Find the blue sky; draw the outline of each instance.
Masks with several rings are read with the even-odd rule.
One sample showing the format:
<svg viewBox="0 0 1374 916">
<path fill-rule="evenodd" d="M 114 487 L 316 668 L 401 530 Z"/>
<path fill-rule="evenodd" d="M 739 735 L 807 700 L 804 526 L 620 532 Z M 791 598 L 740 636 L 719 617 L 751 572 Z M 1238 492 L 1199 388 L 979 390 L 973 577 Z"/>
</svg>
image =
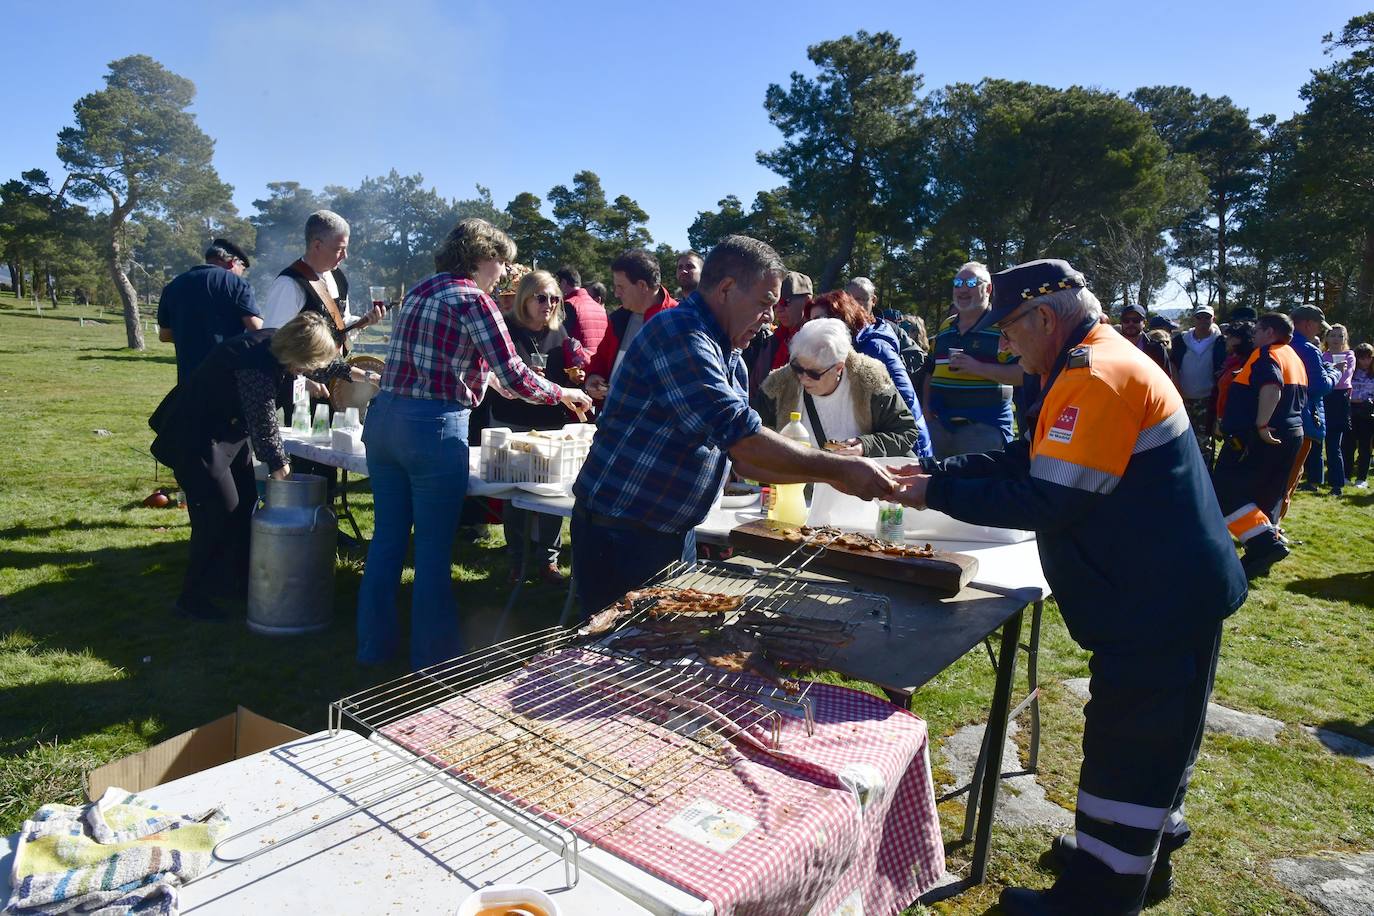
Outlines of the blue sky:
<svg viewBox="0 0 1374 916">
<path fill-rule="evenodd" d="M 144 52 L 197 83 L 199 124 L 217 141 L 215 163 L 245 215 L 268 181 L 295 180 L 317 190 L 395 169 L 420 173 L 445 196 L 470 196 L 477 182 L 490 187 L 499 206 L 524 189 L 542 196 L 582 168 L 598 172 L 609 195 L 630 194 L 650 213 L 653 238 L 681 246 L 695 214 L 731 192 L 748 202 L 756 191 L 782 183 L 755 162 L 755 153 L 781 141 L 761 106 L 765 88 L 807 68 L 806 45 L 859 30 L 893 30 L 917 56 L 927 89 L 987 76 L 1127 91 L 1144 84 L 1183 84 L 1212 95 L 1227 94 L 1252 112 L 1288 116 L 1302 106 L 1297 92 L 1311 69 L 1326 65 L 1319 39 L 1371 5 L 1331 0 L 1224 2 L 935 3 L 931 2 L 697 2 L 690 4 L 310 0 L 213 4 L 10 1 L 5 19 L 11 62 L 0 180 L 37 165 L 60 175 L 54 140 L 81 94 L 99 89 L 109 60 Z"/>
</svg>

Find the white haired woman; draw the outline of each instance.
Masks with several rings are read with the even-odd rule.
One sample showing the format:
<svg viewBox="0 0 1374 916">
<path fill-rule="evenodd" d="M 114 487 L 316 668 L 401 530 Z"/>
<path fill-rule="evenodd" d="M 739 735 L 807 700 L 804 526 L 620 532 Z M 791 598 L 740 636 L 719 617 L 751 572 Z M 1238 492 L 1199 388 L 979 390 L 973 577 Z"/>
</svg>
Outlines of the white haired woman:
<svg viewBox="0 0 1374 916">
<path fill-rule="evenodd" d="M 766 426 L 779 430 L 789 422 L 790 412 L 798 411 L 814 442 L 839 453 L 867 457 L 930 456 L 929 433 L 913 416 L 881 362 L 854 351 L 848 326 L 836 318 L 819 318 L 806 322 L 790 341 L 791 363 L 770 373 L 761 386 L 753 405 Z"/>
</svg>

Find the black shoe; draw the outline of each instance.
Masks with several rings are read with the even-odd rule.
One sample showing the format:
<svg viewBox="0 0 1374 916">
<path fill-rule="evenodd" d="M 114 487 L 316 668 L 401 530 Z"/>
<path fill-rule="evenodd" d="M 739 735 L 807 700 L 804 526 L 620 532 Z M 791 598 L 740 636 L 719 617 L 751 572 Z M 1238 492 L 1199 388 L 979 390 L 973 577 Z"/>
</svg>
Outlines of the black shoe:
<svg viewBox="0 0 1374 916">
<path fill-rule="evenodd" d="M 1249 580 L 1267 576 L 1274 565 L 1289 556 L 1291 550 L 1275 537 L 1274 539 L 1264 544 L 1258 544 L 1252 547 L 1248 545 L 1241 559 L 1242 566 Z"/>
<path fill-rule="evenodd" d="M 1048 901 L 1048 891 L 1040 891 L 1023 888 L 1008 887 L 1003 889 L 999 898 L 1000 911 L 1008 916 L 1053 916 L 1067 912 Z"/>
<path fill-rule="evenodd" d="M 1330 492 L 1330 496 L 1339 497 L 1343 495 L 1343 489 L 1340 487 L 1333 487 Z"/>
<path fill-rule="evenodd" d="M 1169 858 L 1173 850 L 1165 851 L 1162 847 L 1147 885 L 1144 901 L 1146 906 L 1152 906 L 1171 896 L 1174 885 L 1172 866 Z M 1056 836 L 1048 852 L 1042 858 L 1042 864 L 1060 874 L 1068 865 L 1078 850 L 1075 837 L 1072 833 Z"/>
<path fill-rule="evenodd" d="M 1315 493 L 1319 492 L 1317 485 L 1310 482 L 1306 482 L 1299 484 L 1295 489 L 1300 492 Z"/>
</svg>

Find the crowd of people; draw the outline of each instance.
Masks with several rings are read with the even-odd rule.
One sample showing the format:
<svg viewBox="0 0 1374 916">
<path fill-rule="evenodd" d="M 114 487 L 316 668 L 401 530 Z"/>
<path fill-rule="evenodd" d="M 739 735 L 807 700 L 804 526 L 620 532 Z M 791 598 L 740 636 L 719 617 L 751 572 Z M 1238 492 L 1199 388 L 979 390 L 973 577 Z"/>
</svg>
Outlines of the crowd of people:
<svg viewBox="0 0 1374 916">
<path fill-rule="evenodd" d="M 409 290 L 393 313 L 387 356 L 379 378 L 345 364 L 350 330 L 384 318 L 384 304 L 347 323 L 347 222 L 323 210 L 306 221 L 304 256 L 281 271 L 260 310 L 242 276 L 249 258 L 228 240 L 215 240 L 203 264 L 167 285 L 158 317 L 163 337 L 177 346 L 178 383 L 154 415 L 155 454 L 175 470 L 191 506 L 192 559 L 176 611 L 195 618 L 223 614 L 218 598 L 244 593 L 253 454 L 277 477 L 291 473 L 274 415 L 305 387 L 320 399 L 330 378 L 368 378 L 380 385 L 363 430 L 376 515 L 356 615 L 359 663 L 383 664 L 403 651 L 397 597 L 407 550 L 414 547 L 408 659 L 416 669 L 452 658 L 464 650 L 450 571 L 452 547 L 469 478 L 468 448 L 477 421 L 526 431 L 593 417 L 598 429 L 573 489 L 572 564 L 584 614 L 601 610 L 675 560 L 696 558 L 695 534 L 730 474 L 771 483 L 823 482 L 852 495 L 933 508 L 970 523 L 1035 531 L 1043 568 L 1073 638 L 1093 653 L 1076 831 L 1053 846 L 1064 875 L 1048 892 L 1009 889 L 1002 902 L 1009 912 L 1134 912 L 1172 887 L 1169 857 L 1189 839 L 1182 804 L 1199 745 L 1225 618 L 1244 602 L 1248 583 L 1289 554 L 1281 523 L 1294 488 L 1366 486 L 1374 421 L 1374 350 L 1308 304 L 1286 313 L 1233 309 L 1221 327 L 1211 306 L 1194 308 L 1187 329 L 1128 304 L 1115 328 L 1082 274 L 1060 259 L 1033 261 L 996 273 L 971 260 L 954 273 L 948 314 L 929 338 L 921 320 L 879 307 L 875 285 L 863 276 L 818 294 L 810 277 L 789 269 L 766 242 L 727 236 L 707 253 L 681 252 L 671 293 L 651 252 L 627 250 L 609 265 L 617 308 L 572 265 L 524 273 L 508 294 L 495 299 L 518 252 L 504 231 L 478 218 L 460 220 L 434 255 L 435 273 Z M 1191 559 L 1172 577 L 1140 577 L 1117 562 L 1119 536 L 1127 530 Z M 560 521 L 540 518 L 530 545 L 540 577 L 559 582 Z M 509 507 L 504 516 L 513 571 L 520 568 L 526 518 Z M 801 447 L 779 431 L 796 414 L 818 448 Z M 897 468 L 873 458 L 910 458 Z"/>
</svg>

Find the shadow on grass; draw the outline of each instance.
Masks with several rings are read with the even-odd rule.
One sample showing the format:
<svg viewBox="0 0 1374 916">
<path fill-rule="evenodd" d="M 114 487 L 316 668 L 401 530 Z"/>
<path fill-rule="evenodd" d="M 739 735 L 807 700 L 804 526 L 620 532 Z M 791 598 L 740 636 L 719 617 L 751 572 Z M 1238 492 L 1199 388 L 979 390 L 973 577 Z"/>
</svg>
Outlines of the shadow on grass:
<svg viewBox="0 0 1374 916">
<path fill-rule="evenodd" d="M 1325 742 L 1329 750 L 1340 755 L 1351 756 L 1364 756 L 1370 754 L 1370 745 L 1374 745 L 1374 717 L 1362 724 L 1344 719 L 1330 720 L 1322 723 L 1320 727 L 1363 743 L 1364 747 L 1336 742 L 1335 745 Z"/>
<path fill-rule="evenodd" d="M 1335 601 L 1341 601 L 1368 607 L 1374 607 L 1374 569 L 1357 572 L 1345 573 L 1293 581 L 1287 584 L 1286 589 L 1309 597 Z"/>
<path fill-rule="evenodd" d="M 175 355 L 158 355 L 124 349 L 121 350 L 111 350 L 95 355 L 81 355 L 76 358 L 82 361 L 96 360 L 157 363 L 175 365 Z"/>
<path fill-rule="evenodd" d="M 12 684 L 0 693 L 0 754 L 19 754 L 41 739 L 66 741 L 119 728 L 130 722 L 152 721 L 149 740 L 157 741 L 230 712 L 239 704 L 311 732 L 326 727 L 328 704 L 360 689 L 390 680 L 409 670 L 404 656 L 382 666 L 362 668 L 354 664 L 356 599 L 362 565 L 343 562 L 336 568 L 332 623 L 320 633 L 293 637 L 264 637 L 248 632 L 241 603 L 225 622 L 186 621 L 173 617 L 170 609 L 185 568 L 187 544 L 171 541 L 146 546 L 72 551 L 0 551 L 0 565 L 32 568 L 50 563 L 59 569 L 42 582 L 12 591 L 0 607 L 0 635 L 25 634 L 35 644 L 0 653 L 0 666 Z M 489 544 L 459 543 L 454 558 L 464 578 L 453 583 L 469 647 L 487 645 L 509 591 L 500 559 L 492 557 Z M 556 622 L 564 593 L 551 588 L 528 585 L 506 636 L 550 626 Z M 408 640 L 409 584 L 397 596 L 403 639 Z"/>
</svg>

